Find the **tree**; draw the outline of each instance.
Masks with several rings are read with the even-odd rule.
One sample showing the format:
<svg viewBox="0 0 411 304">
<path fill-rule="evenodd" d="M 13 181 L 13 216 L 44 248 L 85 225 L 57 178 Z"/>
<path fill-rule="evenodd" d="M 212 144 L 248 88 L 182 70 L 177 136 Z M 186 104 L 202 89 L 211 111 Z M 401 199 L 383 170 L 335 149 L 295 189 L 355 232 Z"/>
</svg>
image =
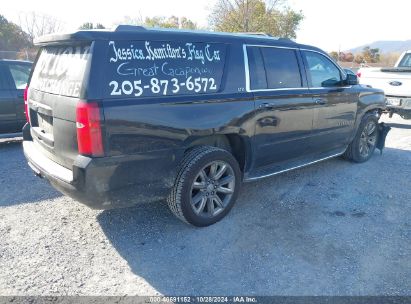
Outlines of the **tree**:
<svg viewBox="0 0 411 304">
<path fill-rule="evenodd" d="M 167 18 L 163 16 L 156 16 L 154 17 L 146 17 L 144 23 L 145 26 L 152 27 L 172 28 L 189 29 L 195 29 L 197 28 L 197 24 L 189 19 L 185 17 L 177 18 L 179 17 L 173 16 Z"/>
<path fill-rule="evenodd" d="M 191 20 L 185 17 L 181 17 L 183 18 L 180 18 L 180 27 L 184 29 L 193 29 L 191 30 L 197 29 L 197 24 L 195 23 Z"/>
<path fill-rule="evenodd" d="M 80 30 L 97 29 L 105 29 L 105 27 L 100 23 L 96 23 L 94 26 L 94 24 L 90 22 L 85 22 L 87 23 L 83 23 L 79 28 Z"/>
<path fill-rule="evenodd" d="M 49 15 L 41 14 L 33 12 L 22 14 L 19 17 L 20 22 L 20 26 L 29 36 L 32 42 L 37 37 L 56 32 L 60 31 L 63 27 L 61 21 Z"/>
<path fill-rule="evenodd" d="M 342 53 L 343 55 L 343 61 L 348 62 L 353 62 L 354 60 L 354 54 L 350 52 L 346 53 Z"/>
<path fill-rule="evenodd" d="M 379 62 L 380 58 L 379 49 L 377 48 L 373 48 L 373 49 L 368 46 L 367 46 L 363 48 L 362 55 L 365 61 L 369 63 L 374 63 Z"/>
<path fill-rule="evenodd" d="M 142 25 L 144 22 L 142 15 L 139 12 L 138 16 L 127 16 L 129 15 L 124 16 L 122 20 L 115 22 L 114 25 Z"/>
<path fill-rule="evenodd" d="M 209 18 L 210 24 L 214 30 L 230 32 L 262 32 L 277 36 L 289 38 L 296 38 L 296 32 L 300 23 L 304 18 L 301 11 L 298 12 L 283 6 L 284 1 L 275 1 L 267 2 L 263 0 L 218 0 Z"/>
<path fill-rule="evenodd" d="M 0 15 L 0 50 L 5 51 L 18 51 L 22 49 L 32 47 L 32 41 L 27 33 L 24 32 L 21 27 L 13 23 L 8 21 L 4 16 Z"/>
<path fill-rule="evenodd" d="M 338 52 L 334 51 L 333 51 L 329 53 L 330 54 L 328 55 L 336 61 L 338 61 L 339 57 L 339 56 Z"/>
<path fill-rule="evenodd" d="M 355 55 L 354 61 L 358 64 L 360 64 L 365 63 L 364 58 L 361 54 L 356 54 L 358 55 Z"/>
</svg>

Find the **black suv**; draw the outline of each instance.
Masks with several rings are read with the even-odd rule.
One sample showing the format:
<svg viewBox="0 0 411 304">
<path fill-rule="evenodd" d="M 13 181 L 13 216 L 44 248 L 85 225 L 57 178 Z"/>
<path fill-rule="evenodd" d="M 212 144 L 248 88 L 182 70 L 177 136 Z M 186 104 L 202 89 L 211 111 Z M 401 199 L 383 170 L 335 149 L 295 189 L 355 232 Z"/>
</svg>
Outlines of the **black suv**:
<svg viewBox="0 0 411 304">
<path fill-rule="evenodd" d="M 48 36 L 36 41 L 41 48 L 29 83 L 28 100 L 29 123 L 23 128 L 24 151 L 30 165 L 37 175 L 47 178 L 56 189 L 93 208 L 103 209 L 127 206 L 141 202 L 167 200 L 169 207 L 178 218 L 196 226 L 210 225 L 224 217 L 234 205 L 242 181 L 252 181 L 341 155 L 356 162 L 367 161 L 372 155 L 379 139 L 379 116 L 385 104 L 383 91 L 359 86 L 355 75 L 347 75 L 323 50 L 284 39 L 249 35 L 162 30 L 120 25 L 115 31 L 80 31 L 72 34 Z"/>
<path fill-rule="evenodd" d="M 24 101 L 23 96 L 25 88 L 26 88 L 32 65 L 32 63 L 27 61 L 13 60 L 0 60 L 0 137 L 10 136 L 15 133 L 20 133 L 26 121 L 24 107 Z"/>
</svg>

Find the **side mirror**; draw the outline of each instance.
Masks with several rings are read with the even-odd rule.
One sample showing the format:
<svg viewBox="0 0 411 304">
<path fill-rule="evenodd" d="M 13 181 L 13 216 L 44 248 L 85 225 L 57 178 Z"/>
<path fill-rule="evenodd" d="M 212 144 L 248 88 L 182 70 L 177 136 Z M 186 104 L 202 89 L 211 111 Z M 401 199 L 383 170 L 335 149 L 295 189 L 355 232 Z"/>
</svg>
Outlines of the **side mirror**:
<svg viewBox="0 0 411 304">
<path fill-rule="evenodd" d="M 346 85 L 357 85 L 359 84 L 358 77 L 355 75 L 351 74 L 347 74 L 347 76 L 345 80 Z"/>
</svg>

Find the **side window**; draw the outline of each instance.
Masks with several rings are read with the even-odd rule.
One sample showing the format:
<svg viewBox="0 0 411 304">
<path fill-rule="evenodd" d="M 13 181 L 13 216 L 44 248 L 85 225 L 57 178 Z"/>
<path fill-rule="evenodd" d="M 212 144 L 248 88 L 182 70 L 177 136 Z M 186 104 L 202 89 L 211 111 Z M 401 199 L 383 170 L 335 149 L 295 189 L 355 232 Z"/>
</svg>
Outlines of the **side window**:
<svg viewBox="0 0 411 304">
<path fill-rule="evenodd" d="M 409 53 L 405 55 L 404 56 L 398 66 L 401 67 L 407 67 L 407 68 L 411 67 L 411 53 Z"/>
<path fill-rule="evenodd" d="M 312 87 L 333 87 L 341 85 L 341 75 L 340 71 L 333 62 L 326 57 L 318 53 L 308 51 L 304 51 L 303 53 L 306 59 L 307 65 L 307 75 Z"/>
<path fill-rule="evenodd" d="M 8 64 L 13 79 L 15 84 L 16 89 L 25 89 L 25 88 L 27 84 L 31 69 L 31 65 L 15 64 Z"/>
<path fill-rule="evenodd" d="M 250 87 L 253 90 L 263 89 L 267 89 L 267 82 L 266 75 L 264 67 L 264 64 L 261 53 L 260 48 L 256 47 L 248 47 L 247 50 L 248 61 L 249 65 Z"/>
<path fill-rule="evenodd" d="M 287 88 L 298 88 L 302 87 L 302 81 L 299 67 L 295 51 L 291 49 L 274 48 L 266 47 L 262 47 L 261 50 L 263 57 L 266 71 L 268 88 L 270 89 Z"/>
</svg>

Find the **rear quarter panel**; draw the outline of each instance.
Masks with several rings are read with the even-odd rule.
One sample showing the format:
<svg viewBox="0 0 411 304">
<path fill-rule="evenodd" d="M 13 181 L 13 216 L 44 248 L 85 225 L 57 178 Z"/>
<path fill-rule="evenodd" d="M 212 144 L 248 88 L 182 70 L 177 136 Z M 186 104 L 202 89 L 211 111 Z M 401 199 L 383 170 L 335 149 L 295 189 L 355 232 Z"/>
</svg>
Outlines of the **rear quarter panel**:
<svg viewBox="0 0 411 304">
<path fill-rule="evenodd" d="M 254 132 L 253 116 L 254 112 L 254 103 L 252 94 L 244 92 L 245 84 L 245 73 L 242 49 L 242 43 L 236 44 L 227 44 L 223 75 L 219 92 L 188 95 L 133 97 L 102 98 L 102 104 L 104 109 L 106 142 L 106 151 L 109 156 L 131 155 L 141 153 L 169 150 L 178 160 L 184 151 L 195 140 L 209 136 L 223 134 L 239 134 L 248 145 Z M 107 86 L 110 78 L 105 77 L 102 83 Z M 102 62 L 108 62 L 109 56 L 107 52 Z M 110 47 L 106 44 L 106 50 Z"/>
</svg>

